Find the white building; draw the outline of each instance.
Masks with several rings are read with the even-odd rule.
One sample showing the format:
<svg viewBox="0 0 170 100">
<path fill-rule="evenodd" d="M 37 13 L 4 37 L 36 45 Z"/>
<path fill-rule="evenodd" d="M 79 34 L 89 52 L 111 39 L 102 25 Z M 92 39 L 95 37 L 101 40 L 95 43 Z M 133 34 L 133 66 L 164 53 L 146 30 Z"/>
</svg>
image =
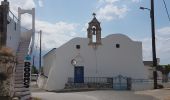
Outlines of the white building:
<svg viewBox="0 0 170 100">
<path fill-rule="evenodd" d="M 149 79 L 153 79 L 153 74 L 154 68 L 152 67 L 153 65 L 153 61 L 143 61 L 145 67 L 147 68 L 149 72 L 149 76 L 148 77 Z M 157 71 L 157 79 L 162 80 L 162 72 L 161 71 Z M 157 58 L 157 64 L 159 67 L 160 63 L 160 58 Z"/>
<path fill-rule="evenodd" d="M 89 24 L 89 26 L 87 30 L 87 37 L 89 38 L 75 38 L 64 44 L 60 47 L 51 51 L 44 56 L 44 71 L 43 69 L 44 74 L 47 78 L 45 82 L 39 82 L 39 86 L 41 86 L 47 90 L 58 90 L 63 89 L 65 88 L 65 84 L 68 82 L 70 77 L 74 79 L 74 83 L 85 83 L 85 78 L 88 77 L 115 77 L 119 75 L 125 76 L 128 77 L 135 79 L 148 79 L 148 72 L 146 68 L 143 63 L 142 50 L 142 43 L 138 41 L 134 41 L 125 35 L 121 34 L 112 34 L 103 38 L 101 38 L 101 29 L 100 24 L 96 18 L 95 15 L 93 19 Z"/>
<path fill-rule="evenodd" d="M 6 47 L 13 51 L 12 52 L 14 56 L 15 61 L 13 65 L 10 65 L 8 69 L 11 69 L 11 72 L 10 79 L 8 87 L 9 89 L 10 87 L 8 96 L 13 97 L 18 97 L 19 99 L 20 100 L 27 100 L 31 98 L 30 87 L 29 89 L 30 79 L 31 63 L 30 56 L 31 54 L 34 46 L 35 30 L 35 10 L 34 8 L 30 9 L 24 9 L 18 8 L 18 17 L 17 17 L 12 13 L 10 9 L 8 0 L 3 0 L 5 1 L 1 1 L 0 10 L 0 49 L 3 49 L 3 47 Z M 32 27 L 29 31 L 28 29 L 23 31 L 21 23 L 21 18 L 23 14 L 25 14 L 26 13 L 32 15 Z M 3 72 L 3 73 L 7 73 L 9 75 L 7 72 Z M 27 64 L 27 65 L 25 64 L 26 62 Z"/>
</svg>

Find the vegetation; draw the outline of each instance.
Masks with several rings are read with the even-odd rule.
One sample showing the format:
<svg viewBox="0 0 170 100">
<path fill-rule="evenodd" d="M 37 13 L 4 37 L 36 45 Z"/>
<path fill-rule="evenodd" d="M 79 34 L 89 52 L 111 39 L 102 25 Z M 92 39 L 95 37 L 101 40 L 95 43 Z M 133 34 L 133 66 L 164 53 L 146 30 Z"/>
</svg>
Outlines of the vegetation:
<svg viewBox="0 0 170 100">
<path fill-rule="evenodd" d="M 38 74 L 38 71 L 36 67 L 34 66 L 32 66 L 32 70 L 31 73 L 34 74 Z"/>
<path fill-rule="evenodd" d="M 168 80 L 168 76 L 170 72 L 170 64 L 166 65 L 157 66 L 159 67 L 156 69 L 162 72 L 162 75 L 164 75 L 164 81 L 167 82 Z"/>
<path fill-rule="evenodd" d="M 0 52 L 0 56 L 8 56 L 9 57 L 14 56 L 12 52 L 12 49 L 5 47 L 1 47 Z"/>
<path fill-rule="evenodd" d="M 10 79 L 9 73 L 6 73 L 9 71 L 5 70 L 2 70 L 5 68 L 6 69 L 7 66 L 5 65 L 8 65 L 10 63 L 14 63 L 14 56 L 11 49 L 6 47 L 1 47 L 0 50 L 0 69 L 2 69 L 0 72 L 0 94 L 1 98 L 4 98 L 9 95 L 9 88 L 10 82 L 9 77 Z M 7 99 L 2 99 L 5 100 L 9 100 Z M 9 66 L 8 67 L 9 69 Z"/>
</svg>

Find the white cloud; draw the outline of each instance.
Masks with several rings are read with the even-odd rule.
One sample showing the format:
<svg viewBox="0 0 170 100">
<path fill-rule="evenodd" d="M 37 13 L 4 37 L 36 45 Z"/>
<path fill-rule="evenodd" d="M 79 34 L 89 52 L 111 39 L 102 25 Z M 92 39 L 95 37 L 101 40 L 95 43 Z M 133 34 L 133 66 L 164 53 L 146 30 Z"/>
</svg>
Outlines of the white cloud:
<svg viewBox="0 0 170 100">
<path fill-rule="evenodd" d="M 19 8 L 17 7 L 20 7 L 24 9 L 29 9 L 37 7 L 36 6 L 35 2 L 33 1 L 35 0 L 9 0 L 10 4 L 10 7 L 13 7 L 11 8 L 15 10 Z"/>
<path fill-rule="evenodd" d="M 36 5 L 34 1 L 35 0 L 8 0 L 10 5 L 10 10 L 17 16 L 18 15 L 17 10 L 18 12 L 18 7 L 21 7 L 23 9 L 31 9 L 36 7 Z M 0 2 L 2 1 L 4 0 L 0 0 Z"/>
<path fill-rule="evenodd" d="M 170 56 L 170 45 L 169 47 L 170 43 L 170 27 L 163 27 L 165 28 L 158 29 L 156 32 L 156 46 L 157 58 L 160 58 L 161 62 L 161 64 L 167 64 L 169 63 L 170 65 L 170 60 L 169 62 Z M 143 47 L 143 56 L 144 60 L 152 60 L 152 40 L 150 36 L 149 38 L 137 39 L 135 40 L 139 40 L 142 41 Z"/>
<path fill-rule="evenodd" d="M 112 4 L 107 4 L 109 5 L 105 5 L 105 6 L 100 8 L 97 12 L 98 18 L 102 20 L 105 20 L 109 21 L 113 19 L 122 18 L 123 18 L 126 13 L 128 10 L 128 8 L 126 6 L 120 7 L 117 6 Z"/>
<path fill-rule="evenodd" d="M 170 39 L 170 27 L 165 27 L 157 30 L 159 36 L 166 36 L 167 39 L 167 35 Z"/>
<path fill-rule="evenodd" d="M 128 11 L 129 11 L 129 7 L 128 7 L 129 5 L 125 2 L 130 2 L 130 4 L 133 3 L 138 3 L 142 0 L 98 0 L 98 4 L 96 8 L 97 10 L 96 9 L 98 16 L 99 19 L 108 21 L 116 19 L 124 18 Z"/>
<path fill-rule="evenodd" d="M 43 1 L 44 0 L 39 0 L 38 2 L 40 7 L 43 7 L 44 6 Z"/>
<path fill-rule="evenodd" d="M 101 3 L 114 3 L 120 0 L 97 0 Z"/>
<path fill-rule="evenodd" d="M 46 21 L 36 19 L 35 23 L 36 29 L 36 31 L 42 30 L 43 33 L 42 38 L 43 49 L 46 51 L 52 48 L 55 48 L 59 46 L 77 35 L 76 30 L 78 24 L 72 23 L 68 23 L 63 21 L 59 21 L 55 23 L 51 23 Z M 23 9 L 31 9 L 36 7 L 34 0 L 9 0 L 10 4 L 10 8 L 13 13 L 17 16 L 18 7 L 21 7 Z M 22 15 L 22 18 L 21 22 L 22 26 L 28 29 L 31 29 L 32 25 L 32 19 L 31 15 L 27 14 L 23 14 L 25 15 Z M 43 6 L 43 0 L 39 0 L 38 3 L 39 6 Z M 36 33 L 36 39 L 38 39 L 37 35 Z M 35 42 L 37 43 L 38 41 L 36 40 Z M 1 1 L 3 0 L 0 0 Z"/>
<path fill-rule="evenodd" d="M 138 3 L 142 0 L 132 0 L 132 2 L 134 2 Z"/>
<path fill-rule="evenodd" d="M 101 3 L 114 3 L 120 1 L 128 1 L 133 2 L 137 2 L 137 3 L 141 1 L 142 0 L 97 0 Z"/>
<path fill-rule="evenodd" d="M 64 43 L 71 39 L 71 38 L 76 37 L 77 33 L 76 34 L 76 29 L 78 26 L 78 24 L 74 23 L 69 23 L 61 21 L 55 23 L 51 23 L 49 22 L 36 19 L 35 26 L 36 24 L 36 39 L 35 44 L 37 44 L 39 48 L 39 39 L 37 31 L 38 33 L 41 29 L 42 31 L 42 44 L 43 44 L 42 46 L 43 50 L 47 51 L 53 48 L 56 48 L 60 46 Z M 22 26 L 23 26 L 29 29 L 31 28 L 31 16 L 29 15 L 24 15 L 23 18 L 22 22 Z"/>
<path fill-rule="evenodd" d="M 81 30 L 81 32 L 87 32 L 88 25 L 88 21 L 87 24 L 86 22 Z"/>
</svg>

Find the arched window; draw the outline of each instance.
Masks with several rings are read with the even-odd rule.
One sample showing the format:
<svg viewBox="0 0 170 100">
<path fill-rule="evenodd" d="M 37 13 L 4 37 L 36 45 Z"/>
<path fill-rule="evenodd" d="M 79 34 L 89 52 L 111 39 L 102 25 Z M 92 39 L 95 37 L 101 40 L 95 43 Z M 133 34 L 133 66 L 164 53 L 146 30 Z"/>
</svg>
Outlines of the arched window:
<svg viewBox="0 0 170 100">
<path fill-rule="evenodd" d="M 95 43 L 96 43 L 97 39 L 96 41 L 96 27 L 94 25 L 92 28 L 92 35 L 93 33 L 92 38 L 92 42 Z"/>
</svg>

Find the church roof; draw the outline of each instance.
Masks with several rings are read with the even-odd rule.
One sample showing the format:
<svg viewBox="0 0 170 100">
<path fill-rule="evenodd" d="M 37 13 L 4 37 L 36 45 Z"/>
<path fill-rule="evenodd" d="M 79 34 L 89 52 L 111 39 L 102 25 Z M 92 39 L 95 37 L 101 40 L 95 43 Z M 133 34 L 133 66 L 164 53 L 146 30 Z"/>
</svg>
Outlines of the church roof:
<svg viewBox="0 0 170 100">
<path fill-rule="evenodd" d="M 88 22 L 91 23 L 100 23 L 95 16 L 92 20 L 93 21 Z"/>
<path fill-rule="evenodd" d="M 96 16 L 96 15 L 97 14 L 93 13 L 94 18 L 89 22 L 89 24 L 92 23 L 101 23 L 97 20 Z"/>
</svg>

